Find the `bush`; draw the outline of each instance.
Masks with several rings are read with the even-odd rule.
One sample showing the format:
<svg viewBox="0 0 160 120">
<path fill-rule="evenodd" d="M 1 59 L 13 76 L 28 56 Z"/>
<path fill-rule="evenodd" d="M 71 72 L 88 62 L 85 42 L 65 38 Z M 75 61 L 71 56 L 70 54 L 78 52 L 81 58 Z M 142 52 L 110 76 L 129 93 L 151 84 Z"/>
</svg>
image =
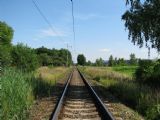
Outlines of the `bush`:
<svg viewBox="0 0 160 120">
<path fill-rule="evenodd" d="M 141 83 L 145 83 L 151 86 L 158 87 L 160 87 L 160 60 L 156 61 L 156 62 L 149 60 L 141 60 L 139 63 L 139 67 L 137 69 L 135 74 L 136 78 L 137 81 Z"/>
<path fill-rule="evenodd" d="M 140 82 L 144 82 L 152 75 L 153 71 L 154 62 L 153 62 L 150 60 L 140 60 L 139 62 L 139 66 L 136 71 L 135 73 L 136 79 Z"/>
<path fill-rule="evenodd" d="M 147 83 L 151 84 L 157 87 L 160 87 L 160 61 L 157 61 L 153 69 L 153 72 L 150 78 L 150 79 L 147 80 Z"/>
<path fill-rule="evenodd" d="M 11 63 L 11 58 L 10 51 L 10 47 L 8 46 L 0 46 L 0 61 L 2 66 L 4 67 L 5 66 L 9 66 Z"/>
<path fill-rule="evenodd" d="M 34 51 L 34 50 L 28 47 L 23 45 L 24 44 L 19 44 L 15 46 L 14 46 L 12 50 L 12 54 L 11 52 L 12 55 L 13 65 L 17 66 L 17 68 L 21 69 L 21 70 L 29 72 L 34 70 L 36 69 L 38 65 L 38 61 L 37 56 Z"/>
</svg>

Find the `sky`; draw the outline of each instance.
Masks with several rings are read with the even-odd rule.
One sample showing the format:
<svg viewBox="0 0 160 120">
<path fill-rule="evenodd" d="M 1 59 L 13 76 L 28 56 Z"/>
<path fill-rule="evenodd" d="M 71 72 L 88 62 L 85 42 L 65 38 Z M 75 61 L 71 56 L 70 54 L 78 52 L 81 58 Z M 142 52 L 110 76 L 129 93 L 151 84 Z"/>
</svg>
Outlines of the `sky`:
<svg viewBox="0 0 160 120">
<path fill-rule="evenodd" d="M 138 46 L 134 46 L 128 39 L 128 32 L 129 31 L 125 30 L 124 23 L 121 19 L 122 14 L 127 10 L 127 6 L 125 4 L 125 0 L 73 0 L 74 4 L 75 30 L 75 42 L 73 39 L 72 11 L 71 0 L 35 0 L 40 9 L 45 16 L 53 27 L 54 31 L 52 29 L 46 22 L 37 10 L 33 4 L 32 0 L 0 0 L 0 21 L 4 21 L 10 26 L 14 29 L 14 37 L 12 41 L 13 44 L 22 43 L 27 44 L 29 47 L 36 48 L 43 46 L 49 48 L 57 48 L 55 49 L 67 48 L 67 44 L 69 44 L 68 48 L 72 53 L 74 62 L 78 54 L 84 54 L 87 60 L 91 60 L 93 63 L 97 58 L 101 58 L 107 61 L 111 53 L 115 57 L 129 59 L 129 54 L 134 53 L 138 59 L 139 58 L 148 59 L 148 50 L 144 47 L 140 49 Z M 153 59 L 158 56 L 157 51 L 151 48 L 151 58 Z"/>
</svg>

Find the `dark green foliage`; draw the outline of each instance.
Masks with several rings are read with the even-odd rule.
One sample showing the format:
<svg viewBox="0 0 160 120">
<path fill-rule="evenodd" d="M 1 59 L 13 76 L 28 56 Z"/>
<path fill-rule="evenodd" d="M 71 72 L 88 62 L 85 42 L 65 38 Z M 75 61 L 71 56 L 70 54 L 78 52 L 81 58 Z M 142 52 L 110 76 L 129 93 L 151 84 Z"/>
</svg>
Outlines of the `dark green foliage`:
<svg viewBox="0 0 160 120">
<path fill-rule="evenodd" d="M 6 45 L 2 46 L 0 46 L 0 61 L 2 66 L 9 66 L 11 63 L 11 54 L 10 56 L 11 47 Z"/>
<path fill-rule="evenodd" d="M 38 61 L 37 56 L 34 51 L 34 50 L 28 47 L 23 45 L 24 44 L 19 44 L 15 46 L 14 46 L 12 50 L 12 64 L 15 66 L 17 66 L 17 68 L 21 69 L 21 70 L 29 72 L 34 70 L 36 69 L 38 65 Z"/>
<path fill-rule="evenodd" d="M 95 65 L 98 66 L 105 66 L 104 61 L 102 58 L 98 58 L 100 59 L 96 59 Z"/>
<path fill-rule="evenodd" d="M 136 80 L 141 83 L 145 83 L 151 86 L 152 86 L 160 87 L 160 62 L 159 60 L 155 62 L 156 61 L 146 60 L 140 60 L 139 62 L 139 66 L 136 71 L 135 76 L 136 76 Z"/>
<path fill-rule="evenodd" d="M 0 45 L 4 45 L 2 46 L 7 45 L 11 45 L 11 41 L 13 37 L 13 29 L 4 22 L 1 22 L 0 20 Z"/>
<path fill-rule="evenodd" d="M 90 60 L 86 62 L 87 67 L 88 66 L 92 66 L 93 64 Z"/>
<path fill-rule="evenodd" d="M 131 53 L 130 56 L 130 62 L 129 60 L 130 65 L 137 65 L 137 60 L 135 54 Z"/>
<path fill-rule="evenodd" d="M 42 66 L 46 66 L 52 63 L 52 60 L 50 56 L 49 57 L 47 53 L 42 53 L 38 55 L 39 61 L 39 62 Z"/>
<path fill-rule="evenodd" d="M 136 71 L 135 76 L 136 74 L 136 79 L 140 82 L 144 82 L 145 81 L 152 75 L 153 71 L 153 67 L 154 63 L 150 60 L 140 60 L 139 62 L 139 66 Z"/>
<path fill-rule="evenodd" d="M 125 26 L 129 31 L 129 37 L 132 41 L 135 45 L 136 44 L 141 47 L 145 44 L 148 47 L 150 44 L 152 48 L 156 48 L 159 52 L 160 50 L 160 14 L 160 0 L 126 0 L 131 2 L 131 6 L 130 9 L 126 11 L 122 17 L 122 18 L 125 22 Z"/>
<path fill-rule="evenodd" d="M 153 68 L 153 72 L 149 79 L 147 81 L 148 83 L 155 86 L 160 88 L 160 61 L 157 61 L 154 66 Z"/>
<path fill-rule="evenodd" d="M 119 58 L 117 62 L 117 65 L 124 66 L 126 65 L 126 63 L 124 59 L 125 58 Z"/>
<path fill-rule="evenodd" d="M 55 50 L 57 49 L 50 49 L 43 47 L 39 48 L 38 48 L 35 50 L 37 54 L 39 59 L 40 59 L 40 64 L 43 66 L 51 65 L 56 66 L 70 66 L 72 63 L 72 56 L 70 52 L 71 51 L 69 51 L 65 49 Z"/>
<path fill-rule="evenodd" d="M 13 29 L 4 22 L 1 22 L 0 20 L 0 58 L 1 64 L 2 66 L 6 66 L 10 65 L 11 61 L 10 51 L 11 49 L 11 41 L 13 37 Z"/>
<path fill-rule="evenodd" d="M 114 64 L 114 59 L 112 55 L 109 57 L 108 66 L 113 66 Z"/>
<path fill-rule="evenodd" d="M 84 55 L 83 54 L 79 54 L 77 58 L 77 61 L 79 65 L 85 65 L 86 63 L 86 59 Z"/>
</svg>

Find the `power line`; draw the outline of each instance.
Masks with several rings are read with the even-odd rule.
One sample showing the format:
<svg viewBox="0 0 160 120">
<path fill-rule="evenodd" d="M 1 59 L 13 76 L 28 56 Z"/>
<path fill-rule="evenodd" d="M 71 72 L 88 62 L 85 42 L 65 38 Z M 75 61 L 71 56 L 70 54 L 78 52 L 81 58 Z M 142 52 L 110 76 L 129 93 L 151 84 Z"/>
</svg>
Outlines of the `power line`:
<svg viewBox="0 0 160 120">
<path fill-rule="evenodd" d="M 73 0 L 71 0 L 72 6 L 72 13 L 73 25 L 73 34 L 74 46 L 74 51 L 76 51 L 75 38 L 75 21 L 74 17 L 75 19 L 74 14 L 74 4 Z"/>
<path fill-rule="evenodd" d="M 33 3 L 35 7 L 40 14 L 44 20 L 49 26 L 51 29 L 57 36 L 60 40 L 64 42 L 64 41 L 59 35 L 56 31 L 53 26 L 49 21 L 45 15 L 43 13 L 38 5 L 36 0 L 32 0 Z"/>
</svg>

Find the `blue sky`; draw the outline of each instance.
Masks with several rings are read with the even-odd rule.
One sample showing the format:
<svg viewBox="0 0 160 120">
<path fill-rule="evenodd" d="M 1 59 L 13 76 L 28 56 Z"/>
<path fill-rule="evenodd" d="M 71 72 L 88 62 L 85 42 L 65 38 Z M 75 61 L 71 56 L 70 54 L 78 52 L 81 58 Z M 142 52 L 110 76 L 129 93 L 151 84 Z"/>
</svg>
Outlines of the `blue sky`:
<svg viewBox="0 0 160 120">
<path fill-rule="evenodd" d="M 36 0 L 39 6 L 54 28 L 56 33 L 51 30 L 51 29 L 38 12 L 34 6 L 31 0 L 0 0 L 0 20 L 4 21 L 8 24 L 14 29 L 14 33 L 13 44 L 16 44 L 20 42 L 24 43 L 31 47 L 35 48 L 43 46 L 50 48 L 55 48 L 59 49 L 62 48 L 66 48 L 66 42 L 73 48 L 69 48 L 72 52 L 75 61 L 77 54 L 82 53 L 86 56 L 87 60 L 95 61 L 95 59 L 101 57 L 106 61 L 111 54 L 115 57 L 123 57 L 129 60 L 129 55 L 134 52 L 138 58 L 147 58 L 147 49 L 143 48 L 139 49 L 138 47 L 133 45 L 128 39 L 128 31 L 125 32 L 124 23 L 121 19 L 121 15 L 126 11 L 125 0 L 74 0 L 75 29 L 76 33 L 76 40 L 74 46 L 72 28 L 71 0 Z M 155 50 L 151 49 L 151 58 L 156 58 L 157 54 Z"/>
</svg>

